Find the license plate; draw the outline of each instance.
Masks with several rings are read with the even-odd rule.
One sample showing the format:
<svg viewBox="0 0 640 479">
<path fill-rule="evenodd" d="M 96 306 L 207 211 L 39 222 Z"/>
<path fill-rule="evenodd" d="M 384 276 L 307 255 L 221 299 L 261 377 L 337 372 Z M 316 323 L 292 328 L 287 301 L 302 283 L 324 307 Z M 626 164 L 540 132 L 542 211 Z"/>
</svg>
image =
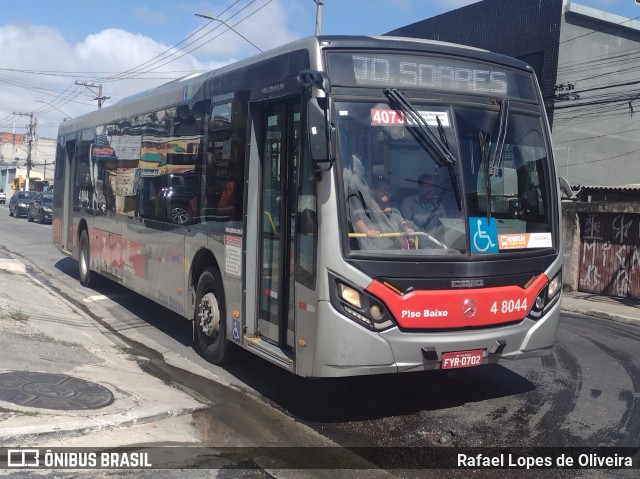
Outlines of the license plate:
<svg viewBox="0 0 640 479">
<path fill-rule="evenodd" d="M 471 350 L 467 351 L 449 352 L 442 355 L 441 369 L 450 369 L 472 367 L 482 365 L 483 350 Z"/>
</svg>

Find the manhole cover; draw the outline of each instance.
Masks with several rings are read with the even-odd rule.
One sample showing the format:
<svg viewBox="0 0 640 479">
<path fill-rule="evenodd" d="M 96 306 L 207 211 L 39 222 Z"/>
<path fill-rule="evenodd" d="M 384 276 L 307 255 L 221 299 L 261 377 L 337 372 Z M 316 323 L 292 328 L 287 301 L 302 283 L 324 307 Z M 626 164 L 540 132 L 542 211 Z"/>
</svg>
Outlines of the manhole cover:
<svg viewBox="0 0 640 479">
<path fill-rule="evenodd" d="M 94 409 L 103 407 L 112 403 L 114 399 L 113 394 L 103 386 L 81 379 L 64 375 L 33 372 L 15 371 L 7 373 L 0 373 L 0 400 L 24 406 L 49 409 L 66 410 Z"/>
</svg>

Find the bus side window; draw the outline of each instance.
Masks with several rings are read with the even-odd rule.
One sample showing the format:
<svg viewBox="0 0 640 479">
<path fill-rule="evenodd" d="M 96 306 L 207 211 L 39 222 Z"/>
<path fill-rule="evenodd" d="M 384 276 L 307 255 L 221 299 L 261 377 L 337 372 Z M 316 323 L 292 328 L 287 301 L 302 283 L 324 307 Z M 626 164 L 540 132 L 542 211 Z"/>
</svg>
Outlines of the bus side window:
<svg viewBox="0 0 640 479">
<path fill-rule="evenodd" d="M 141 177 L 137 188 L 136 203 L 137 203 L 136 212 L 139 217 L 147 219 L 158 219 L 159 202 L 158 191 L 158 177 Z"/>
<path fill-rule="evenodd" d="M 82 208 L 90 208 L 93 198 L 93 188 L 91 179 L 90 156 L 91 147 L 95 136 L 95 129 L 87 129 L 81 131 L 79 140 L 76 145 L 75 156 L 75 169 L 73 173 L 74 177 L 74 206 Z"/>
<path fill-rule="evenodd" d="M 239 188 L 237 182 L 234 178 L 229 178 L 224 186 L 224 188 L 220 195 L 217 205 L 218 214 L 232 221 L 238 220 L 238 204 L 240 197 Z"/>
<path fill-rule="evenodd" d="M 206 175 L 205 181 L 206 187 L 205 195 L 206 199 L 201 206 L 201 214 L 205 221 L 220 222 L 241 221 L 243 209 L 244 158 L 246 145 L 245 141 L 247 117 L 247 106 L 248 94 L 241 92 L 236 93 L 222 96 L 212 105 L 207 127 L 208 132 L 204 163 Z"/>
</svg>

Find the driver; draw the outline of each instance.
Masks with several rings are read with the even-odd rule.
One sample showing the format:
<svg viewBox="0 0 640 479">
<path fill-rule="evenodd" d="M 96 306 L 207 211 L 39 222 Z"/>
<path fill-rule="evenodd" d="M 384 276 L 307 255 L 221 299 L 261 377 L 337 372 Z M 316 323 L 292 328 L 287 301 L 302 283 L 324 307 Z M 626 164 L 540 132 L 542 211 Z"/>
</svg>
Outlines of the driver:
<svg viewBox="0 0 640 479">
<path fill-rule="evenodd" d="M 417 181 L 417 193 L 404 199 L 401 205 L 401 213 L 403 217 L 410 221 L 420 230 L 431 235 L 442 241 L 443 228 L 438 218 L 445 217 L 445 211 L 441 204 L 437 201 L 437 197 L 436 193 L 437 183 L 433 175 L 427 173 L 421 175 Z"/>
</svg>

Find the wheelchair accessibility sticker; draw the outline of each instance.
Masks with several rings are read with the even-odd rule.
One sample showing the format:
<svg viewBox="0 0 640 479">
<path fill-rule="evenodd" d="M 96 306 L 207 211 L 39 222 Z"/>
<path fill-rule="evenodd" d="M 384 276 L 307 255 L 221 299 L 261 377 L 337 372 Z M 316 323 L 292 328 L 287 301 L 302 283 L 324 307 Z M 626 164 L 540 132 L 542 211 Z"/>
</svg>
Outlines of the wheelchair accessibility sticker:
<svg viewBox="0 0 640 479">
<path fill-rule="evenodd" d="M 471 242 L 471 249 L 472 253 L 495 253 L 499 252 L 496 225 L 496 221 L 493 217 L 489 224 L 486 217 L 469 217 L 469 230 Z"/>
<path fill-rule="evenodd" d="M 241 342 L 241 329 L 240 322 L 234 318 L 233 323 L 233 327 L 232 334 L 233 340 L 239 343 Z"/>
</svg>

